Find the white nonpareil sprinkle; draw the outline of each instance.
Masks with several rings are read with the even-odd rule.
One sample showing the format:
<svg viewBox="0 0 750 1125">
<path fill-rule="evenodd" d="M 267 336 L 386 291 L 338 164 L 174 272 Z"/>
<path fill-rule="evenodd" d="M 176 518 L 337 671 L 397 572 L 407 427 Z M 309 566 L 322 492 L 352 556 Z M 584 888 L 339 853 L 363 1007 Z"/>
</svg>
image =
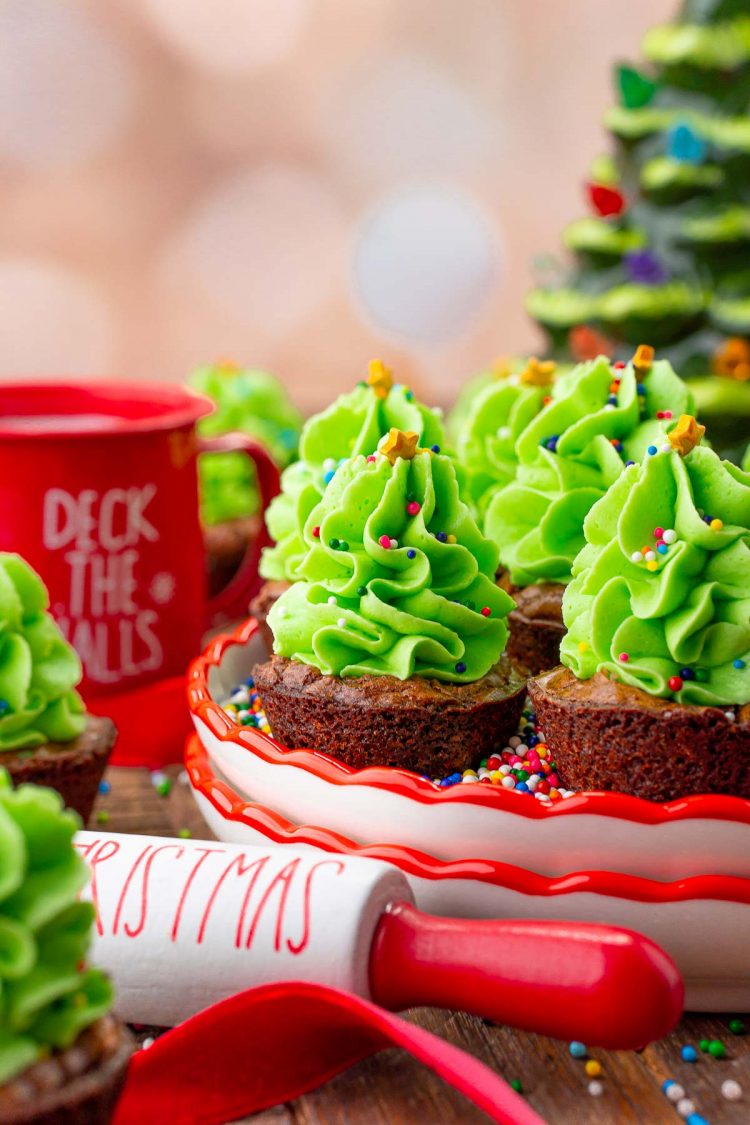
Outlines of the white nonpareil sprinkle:
<svg viewBox="0 0 750 1125">
<path fill-rule="evenodd" d="M 588 1091 L 591 1096 L 596 1097 L 600 1096 L 604 1093 L 604 1088 L 601 1082 L 595 1080 L 588 1083 Z"/>
<path fill-rule="evenodd" d="M 329 596 L 327 600 L 328 604 L 331 605 L 337 605 L 337 600 L 335 596 Z"/>
<path fill-rule="evenodd" d="M 676 1104 L 676 1111 L 683 1117 L 687 1117 L 694 1113 L 696 1108 L 694 1102 L 686 1097 L 679 1100 Z"/>
<path fill-rule="evenodd" d="M 736 1081 L 732 1079 L 726 1079 L 721 1086 L 721 1092 L 723 1097 L 730 1101 L 739 1101 L 742 1097 L 743 1091 L 741 1085 Z"/>
<path fill-rule="evenodd" d="M 668 544 L 672 544 L 676 541 L 677 537 L 675 529 L 666 529 L 663 533 L 662 538 L 664 542 Z"/>
<path fill-rule="evenodd" d="M 676 1082 L 668 1086 L 665 1092 L 667 1099 L 674 1103 L 678 1102 L 684 1098 L 686 1093 L 684 1088 Z"/>
<path fill-rule="evenodd" d="M 340 628 L 345 628 L 346 626 L 346 619 L 342 617 L 341 617 L 337 619 L 337 626 Z"/>
</svg>

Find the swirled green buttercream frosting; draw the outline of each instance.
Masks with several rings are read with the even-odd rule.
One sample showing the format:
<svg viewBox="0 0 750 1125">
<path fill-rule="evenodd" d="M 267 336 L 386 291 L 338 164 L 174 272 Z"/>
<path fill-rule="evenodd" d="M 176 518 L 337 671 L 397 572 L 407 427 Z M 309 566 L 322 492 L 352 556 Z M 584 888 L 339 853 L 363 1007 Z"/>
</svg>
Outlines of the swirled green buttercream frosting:
<svg viewBox="0 0 750 1125">
<path fill-rule="evenodd" d="M 667 361 L 654 361 L 640 383 L 632 364 L 614 370 L 604 356 L 566 371 L 553 383 L 548 404 L 530 421 L 516 441 L 517 472 L 512 482 L 496 490 L 486 508 L 483 532 L 498 545 L 501 562 L 516 585 L 525 586 L 537 582 L 569 582 L 572 562 L 583 545 L 583 522 L 589 510 L 620 475 L 627 460 L 640 460 L 649 444 L 661 442 L 673 421 L 656 417 L 668 411 L 674 419 L 692 408 L 691 394 Z"/>
<path fill-rule="evenodd" d="M 561 658 L 579 679 L 589 679 L 598 669 L 650 694 L 694 704 L 741 705 L 750 701 L 750 474 L 720 458 L 707 446 L 697 446 L 685 456 L 661 451 L 628 468 L 589 513 L 584 524 L 585 545 L 573 563 L 573 579 L 564 594 L 563 613 L 568 632 L 561 645 Z"/>
<path fill-rule="evenodd" d="M 421 451 L 410 457 L 408 448 L 405 456 L 355 457 L 340 467 L 319 504 L 310 513 L 303 531 L 308 550 L 298 569 L 298 579 L 276 602 L 267 618 L 275 638 L 274 651 L 293 660 L 313 665 L 325 674 L 352 677 L 368 674 L 393 676 L 403 680 L 415 675 L 460 683 L 478 680 L 495 665 L 506 644 L 506 616 L 515 603 L 494 583 L 498 549 L 482 536 L 467 506 L 460 500 L 454 467 L 449 457 Z"/>
<path fill-rule="evenodd" d="M 442 419 L 431 409 L 418 402 L 409 387 L 392 383 L 389 370 L 375 360 L 371 366 L 370 382 L 362 382 L 352 391 L 340 396 L 324 411 L 308 419 L 302 431 L 299 450 L 300 460 L 282 473 L 280 493 L 270 505 L 267 514 L 268 529 L 276 545 L 263 551 L 260 567 L 261 574 L 265 579 L 293 580 L 306 550 L 302 530 L 310 512 L 320 499 L 342 460 L 354 456 L 373 453 L 382 437 L 392 428 L 418 433 L 423 445 L 444 444 Z"/>
<path fill-rule="evenodd" d="M 488 387 L 504 380 L 510 375 L 519 373 L 527 363 L 522 357 L 499 357 L 489 367 L 467 379 L 463 384 L 457 396 L 453 407 L 447 417 L 445 426 L 448 439 L 455 444 L 477 396 Z"/>
<path fill-rule="evenodd" d="M 541 409 L 550 390 L 548 386 L 523 383 L 518 373 L 512 373 L 489 383 L 476 395 L 458 432 L 455 454 L 465 473 L 464 493 L 481 520 L 496 489 L 509 483 L 514 479 L 517 467 L 516 442 L 527 425 Z"/>
<path fill-rule="evenodd" d="M 113 990 L 106 976 L 85 966 L 95 913 L 91 904 L 78 901 L 79 893 L 87 880 L 87 868 L 71 842 L 80 822 L 74 813 L 64 810 L 58 793 L 26 784 L 12 791 L 7 773 L 0 769 L 0 1085 L 53 1050 L 68 1048 L 83 1030 L 105 1014 L 112 1007 Z"/>
<path fill-rule="evenodd" d="M 34 747 L 50 741 L 67 742 L 81 735 L 86 723 L 84 706 L 75 688 L 81 678 L 82 670 L 78 656 L 64 638 L 48 610 L 49 602 L 47 592 L 40 578 L 18 555 L 0 552 L 0 751 Z"/>
<path fill-rule="evenodd" d="M 219 363 L 197 369 L 188 379 L 190 385 L 213 400 L 216 410 L 199 423 L 199 432 L 207 437 L 234 431 L 242 432 L 262 443 L 280 467 L 288 466 L 296 451 L 303 419 L 291 402 L 282 383 L 272 375 L 258 370 L 242 369 L 231 363 Z M 202 454 L 199 458 L 199 470 L 202 520 L 209 525 L 251 515 L 258 508 L 258 495 L 253 466 L 245 454 L 234 452 Z"/>
</svg>

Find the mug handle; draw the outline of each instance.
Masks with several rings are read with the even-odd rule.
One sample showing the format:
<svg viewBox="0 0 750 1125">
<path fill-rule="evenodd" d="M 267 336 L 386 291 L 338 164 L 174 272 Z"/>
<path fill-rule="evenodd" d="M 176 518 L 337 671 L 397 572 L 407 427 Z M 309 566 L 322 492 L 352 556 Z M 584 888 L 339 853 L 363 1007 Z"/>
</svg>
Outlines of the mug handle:
<svg viewBox="0 0 750 1125">
<path fill-rule="evenodd" d="M 262 584 L 258 569 L 261 551 L 272 542 L 266 524 L 265 515 L 269 502 L 280 492 L 280 477 L 278 468 L 265 448 L 245 434 L 238 432 L 232 432 L 212 437 L 199 437 L 198 452 L 241 452 L 248 456 L 255 466 L 260 495 L 262 526 L 260 533 L 250 544 L 237 572 L 226 586 L 206 604 L 206 629 L 233 619 L 244 618 L 249 614 L 249 603 Z"/>
</svg>

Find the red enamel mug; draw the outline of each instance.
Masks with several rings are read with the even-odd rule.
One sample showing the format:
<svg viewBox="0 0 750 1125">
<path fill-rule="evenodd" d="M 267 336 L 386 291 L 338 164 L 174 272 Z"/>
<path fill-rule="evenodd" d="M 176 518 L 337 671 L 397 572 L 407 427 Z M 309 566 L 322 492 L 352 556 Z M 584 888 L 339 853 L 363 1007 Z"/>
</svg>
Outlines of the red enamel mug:
<svg viewBox="0 0 750 1125">
<path fill-rule="evenodd" d="M 196 458 L 200 450 L 243 450 L 255 463 L 263 511 L 279 487 L 278 471 L 265 449 L 239 433 L 204 441 L 196 434 L 196 421 L 213 409 L 209 399 L 179 386 L 129 383 L 34 383 L 2 384 L 0 395 L 0 550 L 18 552 L 40 573 L 50 591 L 51 609 L 67 638 L 77 650 L 84 666 L 83 695 L 91 711 L 111 715 L 120 729 L 118 759 L 155 765 L 180 755 L 180 736 L 185 734 L 183 679 L 189 661 L 199 652 L 205 628 L 223 619 L 241 616 L 259 585 L 257 565 L 261 549 L 268 541 L 265 526 L 230 585 L 210 602 L 206 596 L 204 551 L 199 518 Z"/>
</svg>

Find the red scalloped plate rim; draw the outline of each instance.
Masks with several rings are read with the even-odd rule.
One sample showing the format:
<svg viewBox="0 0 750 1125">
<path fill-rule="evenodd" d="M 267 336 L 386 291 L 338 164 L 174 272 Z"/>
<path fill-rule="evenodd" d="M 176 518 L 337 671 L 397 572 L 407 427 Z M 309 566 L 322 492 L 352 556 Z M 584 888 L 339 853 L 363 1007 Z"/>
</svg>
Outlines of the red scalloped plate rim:
<svg viewBox="0 0 750 1125">
<path fill-rule="evenodd" d="M 188 701 L 191 714 L 202 721 L 217 738 L 243 747 L 270 764 L 296 766 L 333 785 L 361 785 L 387 791 L 404 798 L 426 804 L 449 802 L 493 808 L 534 819 L 559 816 L 596 815 L 651 825 L 694 819 L 724 820 L 750 824 L 750 799 L 724 795 L 700 794 L 662 803 L 653 802 L 617 792 L 585 791 L 549 804 L 526 798 L 495 786 L 461 785 L 440 789 L 432 782 L 408 771 L 390 767 L 369 767 L 357 770 L 320 751 L 301 749 L 291 750 L 259 731 L 236 724 L 211 697 L 208 687 L 208 670 L 218 666 L 229 648 L 248 643 L 260 627 L 254 618 L 248 618 L 232 632 L 215 636 L 201 655 L 191 663 L 188 676 Z"/>
<path fill-rule="evenodd" d="M 392 844 L 361 845 L 334 831 L 313 825 L 296 825 L 268 807 L 246 800 L 213 773 L 208 753 L 196 733 L 192 733 L 186 742 L 185 765 L 192 785 L 224 818 L 251 827 L 275 844 L 294 844 L 313 847 L 328 852 L 376 859 L 394 864 L 410 875 L 432 881 L 447 879 L 478 881 L 527 895 L 552 897 L 573 893 L 589 893 L 641 902 L 662 904 L 698 900 L 718 900 L 750 905 L 750 879 L 735 876 L 713 875 L 690 876 L 669 883 L 634 875 L 598 870 L 572 872 L 562 876 L 548 877 L 499 861 L 480 859 L 444 861 L 409 847 Z M 216 800 L 217 791 L 223 800 Z"/>
</svg>

